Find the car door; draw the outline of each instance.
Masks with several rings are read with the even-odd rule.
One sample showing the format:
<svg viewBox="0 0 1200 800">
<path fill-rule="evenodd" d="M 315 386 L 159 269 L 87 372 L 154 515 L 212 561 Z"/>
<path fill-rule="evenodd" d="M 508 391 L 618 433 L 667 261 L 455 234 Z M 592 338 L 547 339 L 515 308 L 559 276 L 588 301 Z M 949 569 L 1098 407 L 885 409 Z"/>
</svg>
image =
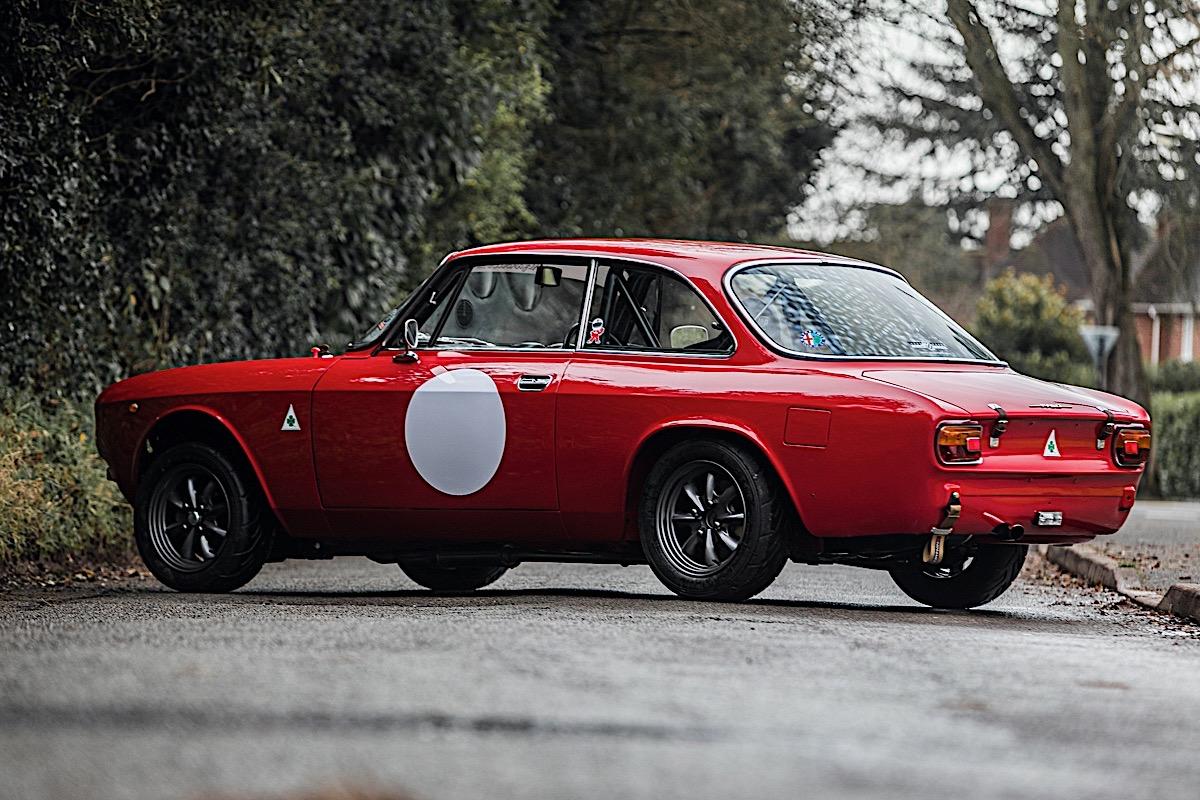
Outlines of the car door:
<svg viewBox="0 0 1200 800">
<path fill-rule="evenodd" d="M 339 517 L 374 527 L 404 526 L 422 518 L 414 511 L 554 511 L 558 505 L 554 442 L 558 389 L 576 341 L 586 279 L 586 264 L 550 263 L 527 259 L 448 266 L 441 278 L 440 298 L 414 314 L 422 328 L 419 345 L 409 356 L 403 347 L 384 347 L 375 352 L 347 354 L 332 366 L 313 392 L 314 455 L 322 502 L 337 520 L 339 511 L 372 510 L 391 513 Z"/>
<path fill-rule="evenodd" d="M 566 535 L 576 547 L 613 546 L 628 526 L 628 491 L 636 501 L 642 488 L 629 470 L 631 459 L 646 435 L 678 423 L 698 424 L 735 415 L 745 375 L 729 361 L 736 348 L 731 331 L 694 286 L 681 276 L 664 269 L 601 259 L 595 270 L 586 334 L 563 379 L 559 395 L 558 458 L 561 513 Z"/>
</svg>

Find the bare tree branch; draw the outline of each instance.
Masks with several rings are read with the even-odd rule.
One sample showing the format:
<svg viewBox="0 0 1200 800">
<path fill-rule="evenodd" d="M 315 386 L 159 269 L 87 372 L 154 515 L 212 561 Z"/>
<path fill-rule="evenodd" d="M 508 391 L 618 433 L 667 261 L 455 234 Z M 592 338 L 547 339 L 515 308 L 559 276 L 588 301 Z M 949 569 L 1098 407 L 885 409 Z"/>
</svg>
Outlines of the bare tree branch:
<svg viewBox="0 0 1200 800">
<path fill-rule="evenodd" d="M 1039 175 L 1056 196 L 1063 191 L 1062 163 L 1050 148 L 1050 143 L 1037 136 L 1027 118 L 1021 114 L 1022 103 L 1000 60 L 995 41 L 971 0 L 947 0 L 948 15 L 965 42 L 965 58 L 979 82 L 980 96 L 987 107 L 995 113 L 1009 130 L 1025 155 L 1037 163 Z"/>
</svg>

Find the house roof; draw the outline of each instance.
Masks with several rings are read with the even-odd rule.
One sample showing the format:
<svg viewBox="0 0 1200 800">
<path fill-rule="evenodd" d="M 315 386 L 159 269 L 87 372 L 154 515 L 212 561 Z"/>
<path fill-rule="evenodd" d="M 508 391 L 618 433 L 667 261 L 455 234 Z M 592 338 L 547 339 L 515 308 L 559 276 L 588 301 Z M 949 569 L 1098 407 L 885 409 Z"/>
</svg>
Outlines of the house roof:
<svg viewBox="0 0 1200 800">
<path fill-rule="evenodd" d="M 1148 246 L 1134 255 L 1135 273 L 1132 301 L 1136 303 L 1200 303 L 1200 225 L 1162 226 Z M 1066 218 L 1061 217 L 1046 225 L 1027 247 L 1013 253 L 998 266 L 1032 274 L 1049 274 L 1064 287 L 1070 300 L 1091 300 L 1090 280 L 1076 237 Z"/>
</svg>

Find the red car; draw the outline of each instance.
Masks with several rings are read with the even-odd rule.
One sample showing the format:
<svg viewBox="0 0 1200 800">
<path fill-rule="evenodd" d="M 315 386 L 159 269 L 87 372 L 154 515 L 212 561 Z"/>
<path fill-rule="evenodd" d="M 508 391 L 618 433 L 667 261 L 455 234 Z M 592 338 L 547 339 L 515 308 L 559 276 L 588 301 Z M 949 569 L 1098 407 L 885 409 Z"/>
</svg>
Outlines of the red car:
<svg viewBox="0 0 1200 800">
<path fill-rule="evenodd" d="M 133 377 L 109 387 L 97 400 L 98 446 L 116 482 L 135 507 L 135 539 L 146 564 L 164 584 L 182 591 L 228 591 L 247 583 L 266 561 L 354 554 L 398 565 L 416 582 L 434 590 L 469 591 L 489 584 L 522 561 L 648 564 L 670 590 L 690 598 L 741 600 L 767 588 L 787 561 L 848 564 L 887 570 L 905 593 L 930 606 L 964 608 L 990 602 L 1014 581 L 1030 542 L 1072 543 L 1115 532 L 1127 518 L 1151 447 L 1146 410 L 1118 396 L 1036 380 L 1016 373 L 889 268 L 820 253 L 748 245 L 650 240 L 557 240 L 494 245 L 452 254 L 409 299 L 342 354 L 198 366 Z"/>
</svg>

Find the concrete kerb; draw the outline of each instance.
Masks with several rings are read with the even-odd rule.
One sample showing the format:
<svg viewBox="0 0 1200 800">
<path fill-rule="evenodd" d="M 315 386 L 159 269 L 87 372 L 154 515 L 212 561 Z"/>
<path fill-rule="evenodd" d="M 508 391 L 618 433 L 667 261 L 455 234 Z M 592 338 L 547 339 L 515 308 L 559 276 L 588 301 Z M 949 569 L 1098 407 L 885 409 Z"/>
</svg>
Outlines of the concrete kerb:
<svg viewBox="0 0 1200 800">
<path fill-rule="evenodd" d="M 1038 545 L 1037 550 L 1048 560 L 1066 572 L 1094 585 L 1099 585 L 1116 592 L 1144 607 L 1170 613 L 1200 623 L 1200 584 L 1178 583 L 1171 586 L 1165 596 L 1143 588 L 1135 572 L 1122 566 L 1114 559 L 1086 545 L 1078 545 L 1067 547 L 1051 545 Z"/>
</svg>

